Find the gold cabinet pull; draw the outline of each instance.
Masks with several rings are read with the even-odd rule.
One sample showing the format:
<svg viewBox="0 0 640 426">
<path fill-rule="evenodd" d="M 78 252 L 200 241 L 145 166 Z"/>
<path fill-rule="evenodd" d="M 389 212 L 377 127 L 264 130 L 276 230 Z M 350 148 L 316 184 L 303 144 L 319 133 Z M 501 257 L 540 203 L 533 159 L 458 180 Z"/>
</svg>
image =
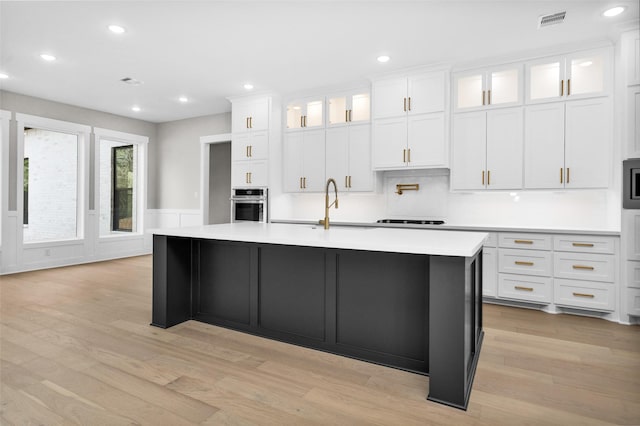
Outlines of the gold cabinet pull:
<svg viewBox="0 0 640 426">
<path fill-rule="evenodd" d="M 516 261 L 514 262 L 516 265 L 527 266 L 534 266 L 534 262 L 526 261 Z"/>
<path fill-rule="evenodd" d="M 533 244 L 533 241 L 531 240 L 522 240 L 516 239 L 518 240 L 514 240 L 514 243 L 519 244 Z"/>
<path fill-rule="evenodd" d="M 560 87 L 560 96 L 564 96 L 564 80 L 561 80 Z"/>
<path fill-rule="evenodd" d="M 346 122 L 350 121 L 348 119 L 348 110 L 345 110 L 345 122 Z"/>
<path fill-rule="evenodd" d="M 532 292 L 534 289 L 530 287 L 519 286 L 515 286 L 513 287 L 517 290 L 526 291 Z"/>
<path fill-rule="evenodd" d="M 350 187 L 348 185 L 348 176 L 345 176 L 345 188 L 346 188 Z"/>
<path fill-rule="evenodd" d="M 560 183 L 563 184 L 563 168 L 560 168 Z"/>
<path fill-rule="evenodd" d="M 486 93 L 483 89 L 482 94 L 482 105 L 485 105 L 485 93 Z"/>
<path fill-rule="evenodd" d="M 303 116 L 301 116 L 300 119 L 300 127 L 303 127 Z"/>
<path fill-rule="evenodd" d="M 252 157 L 252 147 L 253 146 L 249 145 L 249 157 Z"/>
<path fill-rule="evenodd" d="M 352 186 L 352 177 L 353 176 L 349 175 L 349 188 L 353 187 Z"/>
<path fill-rule="evenodd" d="M 253 128 L 252 122 L 252 118 L 250 115 L 249 120 L 249 128 Z"/>
<path fill-rule="evenodd" d="M 407 162 L 410 163 L 411 161 L 411 149 L 408 149 L 407 152 Z"/>
<path fill-rule="evenodd" d="M 349 122 L 352 122 L 352 110 L 349 110 Z"/>
<path fill-rule="evenodd" d="M 485 172 L 483 169 L 482 174 L 482 184 L 484 187 L 485 183 Z"/>
<path fill-rule="evenodd" d="M 571 80 L 569 78 L 567 81 L 567 96 L 570 96 L 571 92 L 571 83 L 570 85 Z"/>
<path fill-rule="evenodd" d="M 490 170 L 488 170 L 487 173 L 487 185 L 490 185 Z"/>
<path fill-rule="evenodd" d="M 403 163 L 406 163 L 406 149 L 403 149 Z"/>
<path fill-rule="evenodd" d="M 596 297 L 592 294 L 583 293 L 579 293 L 573 292 L 573 296 L 578 297 L 589 298 L 593 298 Z"/>
<path fill-rule="evenodd" d="M 247 183 L 251 184 L 252 182 L 252 173 L 250 172 L 246 174 L 248 174 L 248 181 Z"/>
<path fill-rule="evenodd" d="M 566 171 L 566 183 L 569 184 L 570 182 L 570 168 L 567 168 Z"/>
<path fill-rule="evenodd" d="M 408 97 L 408 111 L 411 111 L 411 97 Z"/>
<path fill-rule="evenodd" d="M 573 241 L 572 246 L 577 247 L 594 247 L 594 244 L 592 243 L 582 243 L 574 242 Z"/>
<path fill-rule="evenodd" d="M 593 271 L 595 268 L 593 266 L 581 265 L 572 265 L 573 269 L 582 270 L 588 270 Z"/>
<path fill-rule="evenodd" d="M 303 178 L 301 176 L 299 179 L 299 188 L 301 189 L 303 188 L 302 181 Z"/>
<path fill-rule="evenodd" d="M 403 101 L 404 103 L 403 109 L 406 113 L 407 109 L 407 98 L 405 98 L 407 97 L 403 98 Z"/>
<path fill-rule="evenodd" d="M 303 184 L 304 184 L 303 188 L 306 189 L 306 177 L 304 177 L 303 180 Z"/>
<path fill-rule="evenodd" d="M 488 90 L 488 96 L 487 105 L 491 105 L 491 90 Z"/>
<path fill-rule="evenodd" d="M 247 157 L 251 156 L 249 154 L 249 146 L 246 146 L 246 157 Z"/>
</svg>

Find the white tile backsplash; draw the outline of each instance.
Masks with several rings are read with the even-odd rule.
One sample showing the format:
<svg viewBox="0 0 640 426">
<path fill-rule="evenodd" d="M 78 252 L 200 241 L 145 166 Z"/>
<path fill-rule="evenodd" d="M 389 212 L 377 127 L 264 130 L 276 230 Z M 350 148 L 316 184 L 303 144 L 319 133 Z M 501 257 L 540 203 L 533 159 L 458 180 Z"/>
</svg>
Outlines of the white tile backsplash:
<svg viewBox="0 0 640 426">
<path fill-rule="evenodd" d="M 340 208 L 331 210 L 330 217 L 333 222 L 371 222 L 384 218 L 442 220 L 451 225 L 498 227 L 551 228 L 620 231 L 620 197 L 611 190 L 507 191 L 449 192 L 449 169 L 382 172 L 378 193 L 339 193 Z M 285 220 L 318 220 L 324 216 L 324 193 L 309 194 L 280 194 L 271 200 L 271 218 Z M 396 184 L 410 184 L 419 183 L 419 191 L 406 191 L 401 195 L 396 194 Z"/>
</svg>

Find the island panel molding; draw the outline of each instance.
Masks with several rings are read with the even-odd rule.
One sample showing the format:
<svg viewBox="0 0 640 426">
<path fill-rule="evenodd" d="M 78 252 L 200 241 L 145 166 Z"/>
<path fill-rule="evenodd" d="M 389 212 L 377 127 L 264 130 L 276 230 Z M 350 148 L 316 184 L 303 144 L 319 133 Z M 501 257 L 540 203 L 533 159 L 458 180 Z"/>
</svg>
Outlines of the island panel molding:
<svg viewBox="0 0 640 426">
<path fill-rule="evenodd" d="M 179 230 L 159 230 L 154 234 L 152 325 L 164 328 L 192 319 L 290 343 L 373 362 L 430 376 L 429 400 L 466 410 L 482 340 L 482 244 L 487 234 L 477 233 L 469 238 L 457 240 L 461 254 L 453 256 L 427 253 L 412 253 L 411 241 L 405 242 L 404 251 L 398 252 L 366 249 L 371 243 L 357 242 L 372 229 L 330 230 L 311 229 L 335 247 L 341 238 L 343 247 L 335 248 L 312 244 L 299 245 L 294 237 L 283 243 L 277 232 L 309 228 L 298 225 L 279 225 L 250 223 L 236 228 L 238 237 L 234 238 L 229 224 L 182 229 L 183 236 L 175 235 Z M 419 231 L 422 249 L 438 245 L 427 241 L 441 238 L 439 231 Z M 396 232 L 405 237 L 404 230 L 385 230 L 381 239 Z M 448 232 L 455 242 L 458 234 L 473 235 L 474 233 Z M 250 227 L 253 231 L 253 242 L 245 236 Z"/>
</svg>

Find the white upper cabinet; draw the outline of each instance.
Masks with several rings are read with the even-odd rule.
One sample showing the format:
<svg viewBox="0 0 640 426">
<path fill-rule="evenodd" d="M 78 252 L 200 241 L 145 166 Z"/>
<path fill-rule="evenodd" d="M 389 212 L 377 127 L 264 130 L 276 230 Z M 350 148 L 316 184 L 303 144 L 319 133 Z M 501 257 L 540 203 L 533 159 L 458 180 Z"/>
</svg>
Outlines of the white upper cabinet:
<svg viewBox="0 0 640 426">
<path fill-rule="evenodd" d="M 605 95 L 610 91 L 609 84 L 611 76 L 611 49 L 599 49 L 590 51 L 578 52 L 568 55 L 545 58 L 526 63 L 526 77 L 527 82 L 526 95 L 527 103 L 532 103 L 574 99 L 596 96 Z"/>
<path fill-rule="evenodd" d="M 248 100 L 237 100 L 232 103 L 232 133 L 241 133 L 256 130 L 269 130 L 269 115 L 270 99 L 266 97 Z"/>
<path fill-rule="evenodd" d="M 611 153 L 610 105 L 608 98 L 597 98 L 572 102 L 544 104 L 527 107 L 525 121 L 525 188 L 538 189 L 571 188 L 605 188 L 609 186 L 609 168 Z"/>
<path fill-rule="evenodd" d="M 453 146 L 452 189 L 457 190 L 512 189 L 522 189 L 523 121 L 523 112 L 521 107 L 516 107 L 484 112 L 484 111 L 456 114 L 454 118 L 453 137 Z"/>
<path fill-rule="evenodd" d="M 374 101 L 373 106 L 374 118 L 382 118 L 404 116 L 408 115 L 443 111 L 445 106 L 445 72 L 432 72 L 414 76 L 381 80 L 374 82 Z"/>
<path fill-rule="evenodd" d="M 373 191 L 373 173 L 371 167 L 371 127 L 367 124 L 347 126 L 326 129 L 326 178 L 334 178 L 340 190 L 353 191 Z"/>
<path fill-rule="evenodd" d="M 327 110 L 328 120 L 327 125 L 330 127 L 344 125 L 350 123 L 362 123 L 369 122 L 371 117 L 371 110 L 370 93 L 369 88 L 351 92 L 332 95 L 327 97 Z"/>
<path fill-rule="evenodd" d="M 412 168 L 448 167 L 448 148 L 445 125 L 445 71 L 437 71 L 405 77 L 385 79 L 374 82 L 373 97 L 373 169 L 386 170 Z"/>
<path fill-rule="evenodd" d="M 508 65 L 486 69 L 454 74 L 454 107 L 456 111 L 463 111 L 498 106 L 510 106 L 522 104 L 522 65 Z"/>
<path fill-rule="evenodd" d="M 284 135 L 284 190 L 288 192 L 320 192 L 324 191 L 325 179 L 325 133 L 324 129 L 317 129 L 308 131 L 296 132 L 289 132 Z"/>
<path fill-rule="evenodd" d="M 287 104 L 286 113 L 286 126 L 287 130 L 324 127 L 324 97 L 315 97 L 291 102 Z"/>
<path fill-rule="evenodd" d="M 235 161 L 268 160 L 268 131 L 257 131 L 247 133 L 234 135 L 232 143 L 232 157 Z"/>
</svg>

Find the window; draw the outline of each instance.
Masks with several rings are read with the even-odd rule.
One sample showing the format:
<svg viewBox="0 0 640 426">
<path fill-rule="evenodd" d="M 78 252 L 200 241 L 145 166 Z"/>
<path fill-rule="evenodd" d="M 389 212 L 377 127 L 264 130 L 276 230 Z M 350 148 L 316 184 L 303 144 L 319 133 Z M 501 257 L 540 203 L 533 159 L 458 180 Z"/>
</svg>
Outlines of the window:
<svg viewBox="0 0 640 426">
<path fill-rule="evenodd" d="M 141 233 L 144 207 L 144 162 L 147 138 L 101 129 L 95 129 L 97 148 L 96 168 L 98 173 L 98 184 L 99 236 L 103 237 Z"/>
<path fill-rule="evenodd" d="M 137 146 L 123 144 L 115 141 L 101 140 L 100 178 L 101 188 L 100 194 L 101 226 L 101 235 L 117 232 L 136 232 L 136 217 L 135 201 L 136 180 Z"/>
<path fill-rule="evenodd" d="M 29 181 L 29 159 L 24 157 L 23 165 L 24 169 L 23 188 L 23 224 L 28 226 L 28 219 L 29 215 L 28 210 L 28 202 L 29 196 L 28 198 L 29 191 L 28 193 Z"/>
<path fill-rule="evenodd" d="M 23 242 L 33 242 L 71 239 L 78 238 L 78 208 L 79 135 L 35 127 L 24 126 L 23 149 L 23 220 L 25 225 L 23 235 Z"/>
</svg>

